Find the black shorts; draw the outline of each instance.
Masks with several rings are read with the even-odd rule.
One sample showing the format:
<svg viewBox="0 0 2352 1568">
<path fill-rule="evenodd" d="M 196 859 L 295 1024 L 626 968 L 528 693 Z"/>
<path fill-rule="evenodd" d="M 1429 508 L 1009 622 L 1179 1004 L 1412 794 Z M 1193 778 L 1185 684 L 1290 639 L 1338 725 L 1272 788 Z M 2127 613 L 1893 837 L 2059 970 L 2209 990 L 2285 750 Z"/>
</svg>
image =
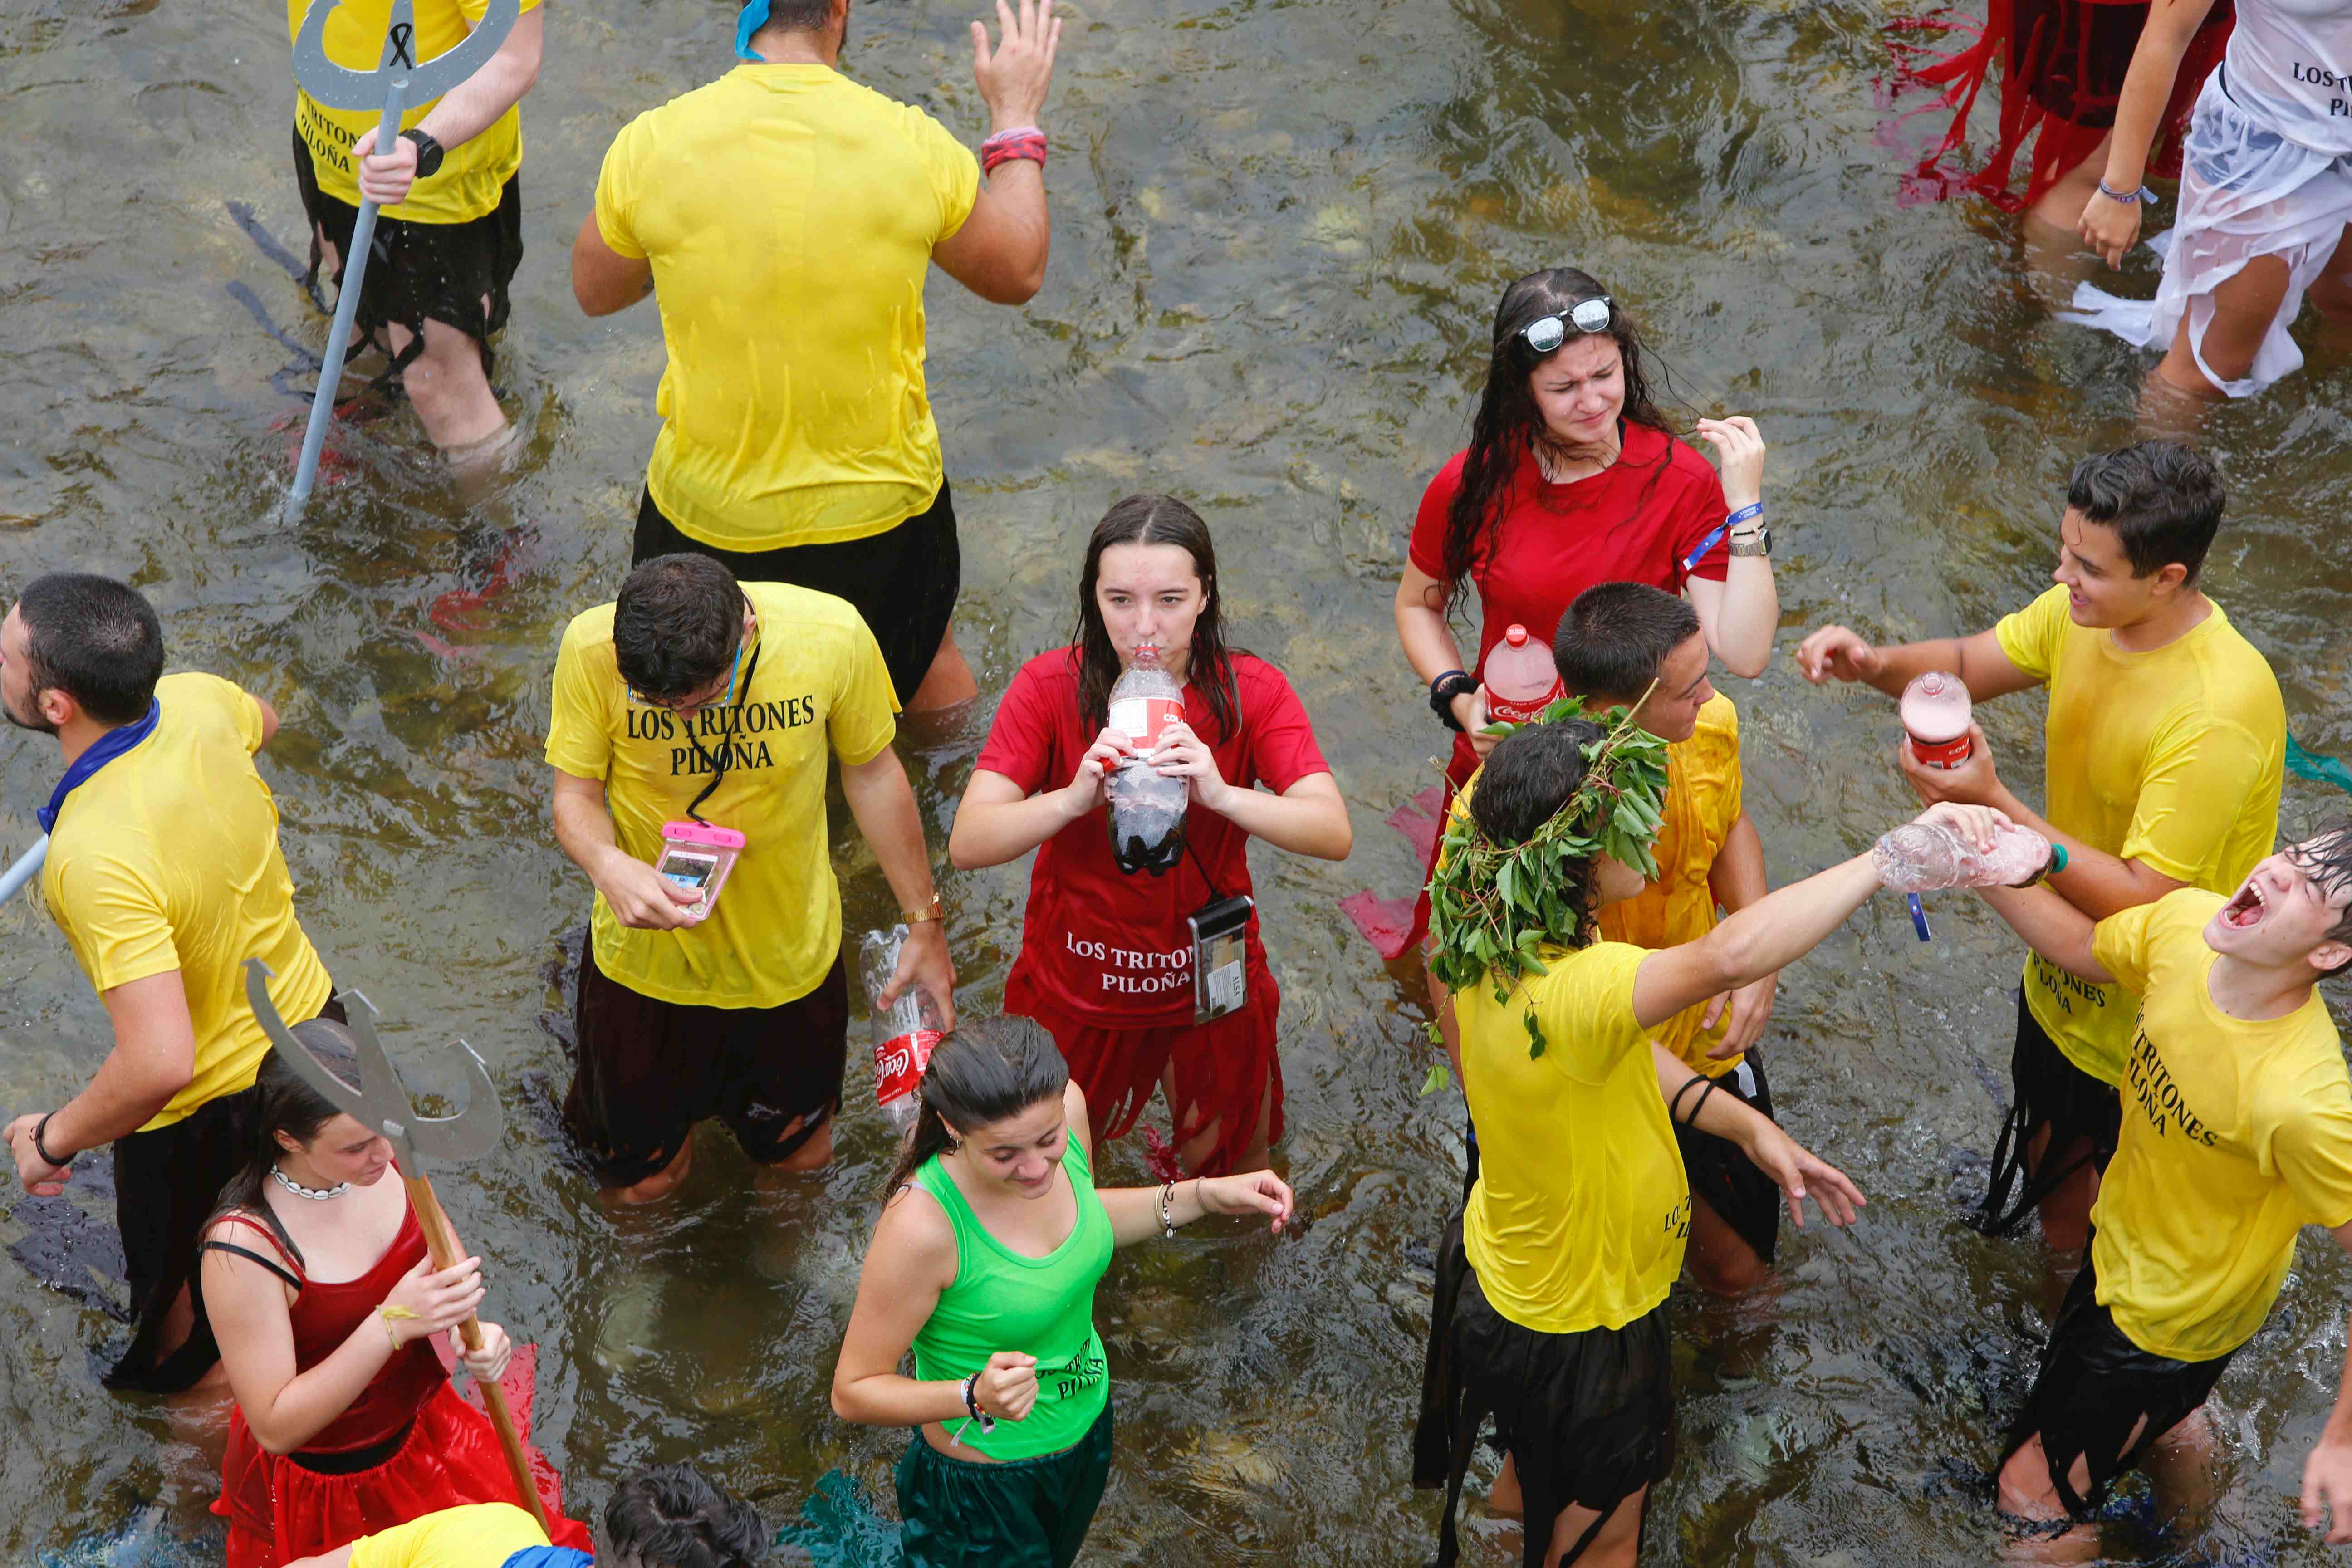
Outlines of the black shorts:
<svg viewBox="0 0 2352 1568">
<path fill-rule="evenodd" d="M 1106 1487 L 1113 1447 L 1113 1416 L 1108 1405 L 1078 1443 L 1056 1454 L 992 1465 L 941 1456 L 918 1431 L 895 1469 L 905 1568 L 1068 1568 L 1076 1562 Z"/>
<path fill-rule="evenodd" d="M 2038 1433 L 2043 1445 L 2051 1480 L 2074 1520 L 2088 1522 L 2105 1504 L 2114 1481 L 2137 1465 L 2148 1447 L 2204 1404 L 2234 1352 L 2211 1360 L 2188 1363 L 2154 1354 L 2137 1346 L 2116 1327 L 2109 1310 L 2095 1300 L 2095 1270 L 2086 1248 L 2084 1264 L 2066 1293 L 2027 1403 L 2006 1434 L 2003 1464 Z M 2091 1490 L 2078 1495 L 2069 1475 L 2078 1458 L 2085 1460 Z"/>
<path fill-rule="evenodd" d="M 1673 1128 L 1694 1199 L 1704 1203 L 1748 1245 L 1761 1261 L 1773 1262 L 1783 1201 L 1780 1187 L 1733 1142 L 1677 1121 Z M 1770 1093 L 1760 1056 L 1750 1052 L 1737 1069 L 1715 1079 L 1717 1093 L 1729 1094 L 1769 1119 L 1774 1119 Z M 1752 1093 L 1742 1087 L 1743 1073 L 1752 1084 Z M 1693 1099 L 1706 1091 L 1691 1089 Z"/>
<path fill-rule="evenodd" d="M 455 327 L 478 342 L 486 377 L 493 367 L 488 338 L 503 327 L 509 313 L 509 286 L 523 255 L 519 176 L 506 181 L 498 207 L 480 217 L 457 224 L 431 224 L 378 217 L 354 323 L 354 340 L 373 342 L 389 355 L 393 351 L 380 331 L 387 322 L 400 324 L 413 335 L 409 348 L 393 359 L 387 381 L 421 351 L 426 319 Z M 297 129 L 292 140 L 298 185 L 311 228 L 310 281 L 314 296 L 322 258 L 320 232 L 336 247 L 339 263 L 347 259 L 359 209 L 322 192 L 317 183 L 310 152 Z M 343 275 L 340 264 L 334 280 L 340 288 Z"/>
<path fill-rule="evenodd" d="M 193 1386 L 220 1358 L 204 1304 L 197 1268 L 201 1233 L 226 1186 L 246 1162 L 247 1121 L 257 1092 L 248 1088 L 206 1102 L 179 1122 L 115 1140 L 113 1146 L 117 1221 L 136 1327 L 130 1345 L 101 1382 L 117 1392 L 177 1393 Z M 194 1320 L 187 1340 L 167 1355 L 162 1350 L 168 1315 L 184 1288 L 190 1298 Z M 331 995 L 319 1016 L 346 1023 L 344 1008 Z"/>
<path fill-rule="evenodd" d="M 725 1008 L 669 1003 L 645 995 L 604 975 L 595 964 L 593 932 L 583 945 L 575 1009 L 577 1068 L 564 1103 L 564 1125 L 601 1187 L 631 1186 L 667 1168 L 686 1145 L 695 1123 L 713 1116 L 724 1121 L 752 1161 L 772 1164 L 791 1156 L 838 1110 L 845 1066 L 849 991 L 839 955 L 824 982 L 805 995 L 773 1008 Z"/>
<path fill-rule="evenodd" d="M 929 507 L 890 530 L 861 539 L 755 552 L 728 552 L 685 534 L 658 508 L 647 489 L 642 496 L 631 555 L 631 566 L 665 554 L 692 552 L 719 561 L 743 582 L 782 582 L 833 595 L 854 605 L 877 640 L 900 704 L 911 700 L 947 633 L 960 589 L 960 542 L 949 486 L 944 480 Z"/>
<path fill-rule="evenodd" d="M 1986 1236 L 2008 1235 L 2021 1227 L 2041 1202 L 2086 1163 L 2103 1173 L 2116 1150 L 2120 1130 L 2120 1100 L 2116 1089 L 2086 1074 L 2066 1058 L 2032 1015 L 2021 988 L 2019 993 L 2017 1034 L 2012 1058 L 2013 1102 L 1996 1143 L 1987 1195 L 1969 1223 Z M 2035 1137 L 2046 1127 L 2050 1134 L 2041 1163 L 2031 1152 Z M 2077 1142 L 2088 1145 L 2087 1152 L 2065 1157 Z"/>
<path fill-rule="evenodd" d="M 1496 1444 L 1514 1457 L 1525 1501 L 1524 1568 L 1542 1568 L 1558 1514 L 1571 1504 L 1595 1510 L 1601 1517 L 1561 1560 L 1562 1568 L 1576 1562 L 1610 1514 L 1627 1498 L 1669 1475 L 1675 1444 L 1670 1325 L 1665 1303 L 1622 1327 L 1557 1335 L 1530 1330 L 1504 1319 L 1487 1301 L 1466 1259 L 1459 1216 L 1449 1225 L 1440 1248 L 1420 1418 L 1414 1439 L 1414 1486 L 1445 1490 L 1436 1568 L 1451 1568 L 1458 1554 L 1454 1513 L 1470 1455 L 1486 1415 L 1494 1416 Z"/>
</svg>

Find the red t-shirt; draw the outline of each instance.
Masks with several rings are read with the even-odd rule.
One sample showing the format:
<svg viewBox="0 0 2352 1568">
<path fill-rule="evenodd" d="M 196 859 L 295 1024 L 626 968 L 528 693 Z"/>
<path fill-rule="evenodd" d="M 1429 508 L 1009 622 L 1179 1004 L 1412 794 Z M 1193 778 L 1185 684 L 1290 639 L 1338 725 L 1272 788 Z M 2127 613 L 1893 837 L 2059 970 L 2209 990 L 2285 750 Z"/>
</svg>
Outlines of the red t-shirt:
<svg viewBox="0 0 2352 1568">
<path fill-rule="evenodd" d="M 1721 582 L 1727 570 L 1727 542 L 1718 540 L 1687 573 L 1682 564 L 1726 519 L 1728 508 L 1716 470 L 1693 448 L 1662 431 L 1628 422 L 1619 461 L 1600 474 L 1562 485 L 1543 481 L 1531 452 L 1523 451 L 1492 551 L 1479 543 L 1469 574 L 1480 598 L 1483 617 L 1474 676 L 1513 623 L 1549 644 L 1568 605 L 1586 588 L 1611 581 L 1636 581 L 1678 594 L 1690 575 Z M 1411 537 L 1408 555 L 1415 568 L 1445 582 L 1444 541 L 1451 507 L 1460 488 L 1466 452 L 1454 455 L 1424 490 Z M 1465 738 L 1458 738 L 1449 774 L 1457 785 L 1475 768 L 1475 753 Z"/>
<path fill-rule="evenodd" d="M 1178 867 L 1160 876 L 1123 873 L 1115 860 L 1104 807 L 1069 825 L 1037 849 L 1015 972 L 1075 1016 L 1097 1025 L 1127 1027 L 1190 1025 L 1194 1014 L 1192 941 L 1186 919 L 1213 899 L 1251 892 L 1245 831 L 1218 813 L 1194 805 L 1186 816 L 1187 855 Z M 975 766 L 1013 781 L 1026 795 L 1067 785 L 1097 733 L 1081 718 L 1075 650 L 1065 647 L 1036 656 L 1014 675 Z M 1235 788 L 1262 784 L 1279 794 L 1310 774 L 1329 772 L 1304 709 L 1286 678 L 1271 665 L 1244 653 L 1231 658 L 1242 723 L 1238 735 L 1218 737 L 1207 701 L 1189 680 L 1184 688 L 1187 723 L 1210 744 L 1220 773 Z M 1247 927 L 1246 944 L 1253 985 L 1265 970 L 1255 910 Z"/>
</svg>

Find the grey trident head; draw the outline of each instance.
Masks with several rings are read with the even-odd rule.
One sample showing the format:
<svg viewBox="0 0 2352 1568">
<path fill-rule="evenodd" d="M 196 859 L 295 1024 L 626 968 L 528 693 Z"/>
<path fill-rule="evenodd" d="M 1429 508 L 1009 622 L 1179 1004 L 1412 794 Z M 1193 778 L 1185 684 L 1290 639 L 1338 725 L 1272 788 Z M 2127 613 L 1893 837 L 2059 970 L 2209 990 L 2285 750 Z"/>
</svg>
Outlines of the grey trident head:
<svg viewBox="0 0 2352 1568">
<path fill-rule="evenodd" d="M 293 47 L 294 70 L 299 85 L 320 103 L 342 110 L 365 110 L 382 108 L 393 79 L 404 78 L 404 100 L 420 104 L 440 97 L 472 76 L 500 47 L 518 17 L 520 0 L 490 0 L 486 14 L 462 43 L 428 61 L 415 59 L 412 0 L 394 0 L 382 66 L 373 71 L 354 70 L 333 62 L 325 52 L 322 40 L 326 22 L 341 0 L 311 0 Z"/>
<path fill-rule="evenodd" d="M 245 961 L 247 995 L 257 1020 L 288 1066 L 328 1101 L 393 1142 L 402 1173 L 412 1177 L 422 1173 L 421 1159 L 447 1163 L 470 1163 L 492 1152 L 502 1138 L 504 1111 L 482 1059 L 462 1039 L 456 1043 L 469 1083 L 466 1107 L 455 1116 L 429 1120 L 417 1117 L 400 1077 L 374 1031 L 377 1010 L 361 993 L 344 990 L 337 997 L 347 1008 L 362 1079 L 356 1089 L 310 1054 L 273 1005 L 264 982 L 274 973 L 257 958 Z"/>
</svg>

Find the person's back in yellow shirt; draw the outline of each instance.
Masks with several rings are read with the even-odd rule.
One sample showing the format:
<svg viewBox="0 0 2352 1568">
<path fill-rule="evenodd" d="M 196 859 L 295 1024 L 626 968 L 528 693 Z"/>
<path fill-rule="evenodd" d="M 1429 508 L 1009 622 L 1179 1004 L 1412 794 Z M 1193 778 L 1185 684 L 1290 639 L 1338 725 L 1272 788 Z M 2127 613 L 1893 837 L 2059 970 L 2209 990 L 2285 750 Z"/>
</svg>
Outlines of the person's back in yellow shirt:
<svg viewBox="0 0 2352 1568">
<path fill-rule="evenodd" d="M 510 1503 L 484 1503 L 446 1508 L 353 1541 L 340 1552 L 303 1561 L 319 1568 L 501 1568 L 520 1552 L 537 1551 L 534 1557 L 563 1559 L 553 1552 L 548 1537 L 530 1513 Z M 584 1562 L 584 1554 L 572 1553 L 570 1561 Z"/>
</svg>

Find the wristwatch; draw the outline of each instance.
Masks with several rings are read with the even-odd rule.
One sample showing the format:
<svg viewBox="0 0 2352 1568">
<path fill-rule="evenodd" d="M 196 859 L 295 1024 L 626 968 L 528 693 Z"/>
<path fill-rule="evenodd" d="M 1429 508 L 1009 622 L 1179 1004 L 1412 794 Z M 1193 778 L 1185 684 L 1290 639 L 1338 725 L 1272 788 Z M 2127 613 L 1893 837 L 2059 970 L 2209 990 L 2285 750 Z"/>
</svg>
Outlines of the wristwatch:
<svg viewBox="0 0 2352 1568">
<path fill-rule="evenodd" d="M 1451 702 L 1455 696 L 1476 690 L 1479 681 L 1464 671 L 1456 669 L 1444 672 L 1430 683 L 1429 703 L 1435 716 L 1448 728 L 1459 731 L 1464 728 L 1452 710 Z"/>
<path fill-rule="evenodd" d="M 1759 527 L 1755 533 L 1745 541 L 1734 535 L 1727 544 L 1727 553 L 1734 557 L 1769 557 L 1770 553 L 1770 530 L 1768 525 Z"/>
<path fill-rule="evenodd" d="M 417 149 L 416 178 L 432 178 L 442 167 L 446 151 L 434 137 L 419 129 L 412 128 L 401 132 L 401 137 L 414 143 Z"/>
<path fill-rule="evenodd" d="M 909 925 L 943 921 L 943 905 L 940 895 L 935 891 L 931 896 L 926 910 L 901 910 L 901 918 Z"/>
</svg>

